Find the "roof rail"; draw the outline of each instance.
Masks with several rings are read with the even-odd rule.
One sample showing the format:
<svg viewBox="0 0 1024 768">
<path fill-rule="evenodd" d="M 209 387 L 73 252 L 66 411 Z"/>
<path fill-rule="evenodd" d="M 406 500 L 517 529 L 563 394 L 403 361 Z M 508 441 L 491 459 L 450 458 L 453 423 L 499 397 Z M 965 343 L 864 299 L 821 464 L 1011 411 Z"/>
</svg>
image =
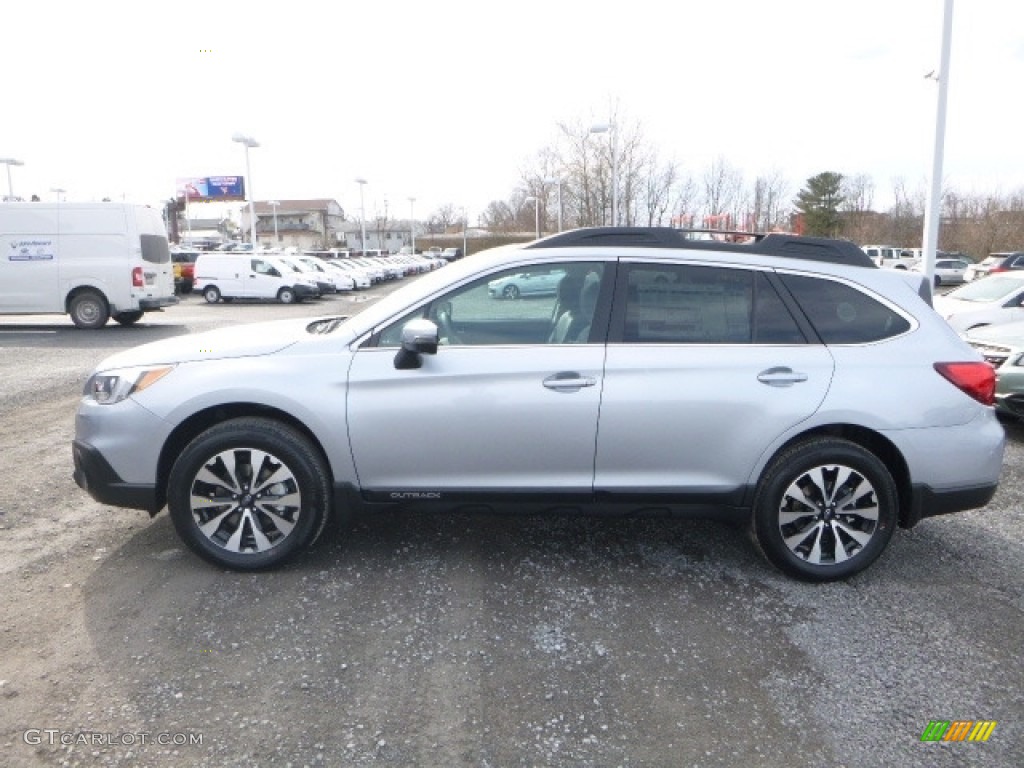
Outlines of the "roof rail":
<svg viewBox="0 0 1024 768">
<path fill-rule="evenodd" d="M 749 253 L 839 264 L 877 269 L 877 265 L 854 243 L 840 240 L 779 233 L 758 234 L 754 233 L 712 230 L 688 230 L 665 227 L 591 227 L 572 230 L 543 238 L 530 243 L 526 248 L 545 248 L 578 246 L 590 247 L 668 248 Z M 739 236 L 748 238 L 748 242 L 730 242 L 711 239 L 696 239 L 686 236 L 694 233 L 723 234 L 735 238 Z"/>
</svg>

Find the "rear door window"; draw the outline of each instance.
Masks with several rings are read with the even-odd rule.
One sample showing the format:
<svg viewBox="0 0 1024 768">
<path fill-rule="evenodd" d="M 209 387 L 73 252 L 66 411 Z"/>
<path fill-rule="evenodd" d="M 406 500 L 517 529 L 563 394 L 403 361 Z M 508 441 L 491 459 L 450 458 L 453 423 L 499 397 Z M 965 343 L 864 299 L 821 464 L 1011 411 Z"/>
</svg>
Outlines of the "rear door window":
<svg viewBox="0 0 1024 768">
<path fill-rule="evenodd" d="M 157 264 L 166 264 L 170 262 L 170 254 L 168 240 L 163 236 L 147 234 L 140 234 L 142 257 L 146 262 Z"/>
<path fill-rule="evenodd" d="M 659 264 L 631 264 L 623 280 L 626 298 L 621 327 L 621 342 L 634 344 L 804 344 L 807 340 L 767 276 L 759 271 L 687 265 Z"/>
</svg>

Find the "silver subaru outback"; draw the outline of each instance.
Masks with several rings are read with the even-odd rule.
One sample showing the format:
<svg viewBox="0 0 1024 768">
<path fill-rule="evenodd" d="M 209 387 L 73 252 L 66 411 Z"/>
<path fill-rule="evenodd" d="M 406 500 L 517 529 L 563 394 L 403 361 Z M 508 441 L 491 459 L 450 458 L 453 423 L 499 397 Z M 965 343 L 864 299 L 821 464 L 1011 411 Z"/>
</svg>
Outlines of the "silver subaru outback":
<svg viewBox="0 0 1024 768">
<path fill-rule="evenodd" d="M 77 414 L 73 451 L 77 483 L 102 503 L 157 512 L 166 506 L 180 536 L 197 554 L 220 566 L 246 570 L 274 567 L 313 544 L 331 516 L 398 507 L 667 514 L 727 517 L 749 525 L 768 561 L 794 577 L 818 582 L 846 578 L 868 567 L 884 550 L 897 526 L 910 527 L 925 517 L 985 506 L 996 491 L 1005 437 L 993 410 L 994 370 L 934 312 L 922 276 L 879 269 L 851 243 L 777 234 L 736 242 L 703 241 L 666 228 L 592 228 L 475 254 L 407 285 L 357 315 L 244 326 L 147 344 L 105 359 L 89 378 Z M 527 290 L 493 290 L 513 283 Z"/>
</svg>

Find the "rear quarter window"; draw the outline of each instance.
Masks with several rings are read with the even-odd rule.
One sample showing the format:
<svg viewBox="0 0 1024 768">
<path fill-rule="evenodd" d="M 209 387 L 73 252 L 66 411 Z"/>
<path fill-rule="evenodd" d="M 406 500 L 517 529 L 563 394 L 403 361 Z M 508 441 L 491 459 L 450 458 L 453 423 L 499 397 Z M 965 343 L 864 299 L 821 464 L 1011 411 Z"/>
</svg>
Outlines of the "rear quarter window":
<svg viewBox="0 0 1024 768">
<path fill-rule="evenodd" d="M 849 285 L 827 279 L 803 276 L 781 274 L 781 278 L 785 286 L 791 292 L 824 343 L 829 344 L 849 344 L 868 343 L 895 336 L 909 331 L 911 326 L 907 319 L 876 299 Z"/>
</svg>

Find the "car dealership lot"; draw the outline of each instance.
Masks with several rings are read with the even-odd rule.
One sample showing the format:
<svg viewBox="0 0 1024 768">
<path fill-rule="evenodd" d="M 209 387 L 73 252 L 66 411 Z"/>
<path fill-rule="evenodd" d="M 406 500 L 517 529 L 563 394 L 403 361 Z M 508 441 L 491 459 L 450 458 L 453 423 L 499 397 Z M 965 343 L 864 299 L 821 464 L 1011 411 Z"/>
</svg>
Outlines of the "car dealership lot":
<svg viewBox="0 0 1024 768">
<path fill-rule="evenodd" d="M 167 518 L 95 504 L 71 479 L 72 417 L 85 377 L 96 362 L 115 350 L 168 336 L 254 320 L 351 312 L 390 287 L 300 304 L 207 304 L 197 295 L 133 328 L 74 329 L 65 317 L 0 320 L 0 570 L 7 582 L 0 633 L 0 729 L 5 765 L 427 765 L 448 766 L 1011 765 L 1024 753 L 1022 648 L 1024 527 L 1024 426 L 1007 422 L 1007 454 L 1000 489 L 987 509 L 926 520 L 911 531 L 898 531 L 879 563 L 849 582 L 813 586 L 789 580 L 767 565 L 746 539 L 718 523 L 683 521 L 386 514 L 332 535 L 296 563 L 271 573 L 247 575 L 216 570 L 185 550 Z M 999 722 L 987 743 L 921 743 L 920 736 L 931 720 L 994 720 Z M 408 439 L 422 441 L 424 451 L 443 450 L 444 436 L 418 434 L 410 423 Z"/>
</svg>

